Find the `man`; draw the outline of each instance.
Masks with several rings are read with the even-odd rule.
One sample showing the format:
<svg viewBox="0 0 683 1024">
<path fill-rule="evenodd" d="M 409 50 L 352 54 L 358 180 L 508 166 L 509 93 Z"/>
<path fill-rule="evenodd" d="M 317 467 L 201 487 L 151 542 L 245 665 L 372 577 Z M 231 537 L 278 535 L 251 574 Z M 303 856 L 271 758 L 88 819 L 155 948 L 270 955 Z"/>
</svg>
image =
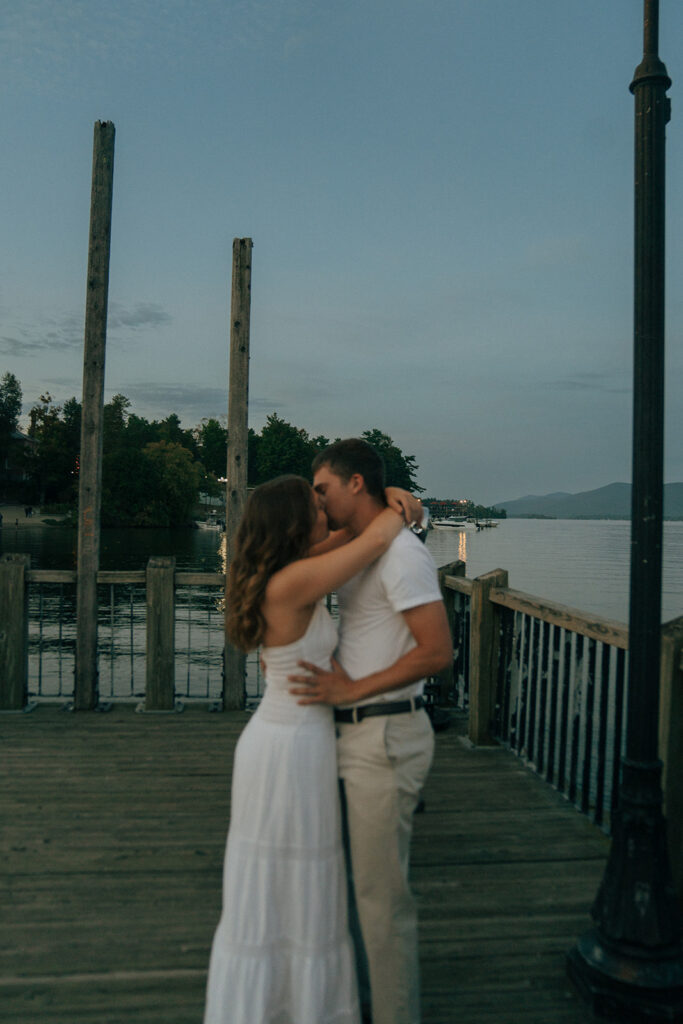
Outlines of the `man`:
<svg viewBox="0 0 683 1024">
<path fill-rule="evenodd" d="M 291 692 L 303 695 L 302 703 L 321 702 L 336 705 L 339 772 L 345 796 L 352 871 L 360 928 L 369 966 L 373 1024 L 420 1024 L 417 913 L 407 879 L 412 817 L 432 759 L 434 736 L 421 699 L 425 677 L 443 669 L 452 660 L 452 644 L 433 560 L 421 542 L 409 530 L 403 530 L 383 556 L 339 589 L 340 637 L 334 669 L 328 673 L 309 663 L 301 663 L 312 675 L 289 677 L 301 686 Z M 332 529 L 344 529 L 355 537 L 385 507 L 383 463 L 372 447 L 360 439 L 346 439 L 329 446 L 313 462 L 314 486 Z"/>
</svg>

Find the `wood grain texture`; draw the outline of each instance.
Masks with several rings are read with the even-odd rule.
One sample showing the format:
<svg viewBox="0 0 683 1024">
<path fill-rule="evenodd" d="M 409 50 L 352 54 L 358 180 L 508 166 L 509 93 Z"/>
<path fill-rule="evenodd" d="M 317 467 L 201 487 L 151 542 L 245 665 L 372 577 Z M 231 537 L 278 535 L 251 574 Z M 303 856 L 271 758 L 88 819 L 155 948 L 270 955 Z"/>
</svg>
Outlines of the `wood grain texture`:
<svg viewBox="0 0 683 1024">
<path fill-rule="evenodd" d="M 211 714 L 197 706 L 175 716 L 137 716 L 129 706 L 117 706 L 111 713 L 69 714 L 44 705 L 30 715 L 0 717 L 0 741 L 3 753 L 0 798 L 3 928 L 0 934 L 0 1018 L 8 1024 L 96 1024 L 134 1020 L 138 1024 L 188 1024 L 201 1020 L 210 943 L 220 914 L 222 861 L 229 814 L 229 788 L 234 745 L 249 716 L 246 712 Z M 448 731 L 438 734 L 435 761 L 425 790 L 426 812 L 415 817 L 412 879 L 420 910 L 424 1024 L 527 1024 L 584 1024 L 588 1019 L 565 977 L 564 955 L 588 924 L 588 911 L 602 874 L 608 845 L 604 835 L 503 748 L 474 749 L 465 737 L 466 719 L 458 718 Z"/>
<path fill-rule="evenodd" d="M 248 460 L 248 410 L 251 296 L 252 242 L 250 238 L 235 238 L 233 242 L 228 413 L 227 477 L 226 490 L 226 548 L 228 569 L 234 557 L 237 531 L 246 504 Z M 245 701 L 246 655 L 232 645 L 226 638 L 224 653 L 225 668 L 223 697 L 224 707 L 231 709 L 242 709 Z"/>
<path fill-rule="evenodd" d="M 115 128 L 113 122 L 96 122 L 94 127 L 90 225 L 86 297 L 79 481 L 77 608 L 74 704 L 81 709 L 93 709 L 98 701 L 97 634 L 97 571 L 99 567 L 104 390 L 113 182 Z"/>
<path fill-rule="evenodd" d="M 571 632 L 623 649 L 628 650 L 628 627 L 624 624 L 598 616 L 567 606 L 512 589 L 494 587 L 490 592 L 490 600 L 497 604 L 523 613 L 551 624 L 557 625 Z"/>
<path fill-rule="evenodd" d="M 175 697 L 175 599 L 174 590 L 175 556 L 154 556 L 149 559 L 146 572 L 146 676 L 145 709 L 149 711 L 173 711 Z"/>
<path fill-rule="evenodd" d="M 0 710 L 18 710 L 26 706 L 28 686 L 28 605 L 25 578 L 30 562 L 30 556 L 19 553 L 6 553 L 0 557 Z"/>
</svg>

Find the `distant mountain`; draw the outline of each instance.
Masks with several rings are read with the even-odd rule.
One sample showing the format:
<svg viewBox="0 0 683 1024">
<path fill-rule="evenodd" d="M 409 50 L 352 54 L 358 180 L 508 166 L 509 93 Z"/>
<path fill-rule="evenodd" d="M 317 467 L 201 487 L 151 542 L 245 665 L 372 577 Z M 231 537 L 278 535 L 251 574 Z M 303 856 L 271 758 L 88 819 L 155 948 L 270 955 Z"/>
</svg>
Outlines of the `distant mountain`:
<svg viewBox="0 0 683 1024">
<path fill-rule="evenodd" d="M 505 509 L 509 517 L 545 516 L 559 518 L 631 518 L 631 487 L 629 483 L 617 482 L 594 490 L 573 494 L 565 492 L 556 492 L 545 495 L 531 495 L 508 501 L 496 501 L 495 507 Z M 664 514 L 666 518 L 683 519 L 683 483 L 671 483 L 664 486 Z"/>
</svg>

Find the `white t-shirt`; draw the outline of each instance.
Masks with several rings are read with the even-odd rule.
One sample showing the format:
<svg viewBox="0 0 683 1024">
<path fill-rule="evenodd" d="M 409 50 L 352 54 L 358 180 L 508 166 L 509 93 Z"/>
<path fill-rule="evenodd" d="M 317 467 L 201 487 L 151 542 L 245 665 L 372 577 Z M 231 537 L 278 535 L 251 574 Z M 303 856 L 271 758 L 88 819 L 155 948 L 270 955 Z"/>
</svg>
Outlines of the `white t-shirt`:
<svg viewBox="0 0 683 1024">
<path fill-rule="evenodd" d="M 351 678 L 356 679 L 387 668 L 403 655 L 415 647 L 416 642 L 401 613 L 412 608 L 442 599 L 435 563 L 422 542 L 410 530 L 404 529 L 380 558 L 337 590 L 340 616 L 340 634 L 336 657 Z M 406 699 L 422 693 L 425 680 L 421 679 L 406 686 L 359 701 L 359 704 Z"/>
</svg>

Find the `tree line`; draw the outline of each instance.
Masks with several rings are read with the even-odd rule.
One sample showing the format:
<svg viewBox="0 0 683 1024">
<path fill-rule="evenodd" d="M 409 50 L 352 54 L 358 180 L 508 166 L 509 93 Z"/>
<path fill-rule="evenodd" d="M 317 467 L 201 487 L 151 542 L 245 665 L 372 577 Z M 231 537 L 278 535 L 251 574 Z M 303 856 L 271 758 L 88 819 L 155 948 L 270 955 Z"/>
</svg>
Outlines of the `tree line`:
<svg viewBox="0 0 683 1024">
<path fill-rule="evenodd" d="M 104 407 L 102 479 L 102 525 L 107 526 L 175 526 L 190 523 L 201 492 L 219 496 L 224 486 L 220 481 L 227 471 L 227 428 L 216 418 L 206 418 L 192 429 L 183 428 L 175 412 L 160 420 L 149 420 L 132 412 L 129 399 L 118 393 Z M 16 434 L 22 406 L 21 386 L 14 375 L 6 372 L 0 380 L 0 483 L 4 498 L 75 511 L 77 505 L 82 404 L 72 397 L 60 405 L 46 392 L 29 411 L 28 442 Z M 253 487 L 282 473 L 295 473 L 311 479 L 311 459 L 331 442 L 326 436 L 312 436 L 304 429 L 293 425 L 272 412 L 259 434 L 250 428 L 248 438 L 248 484 Z M 414 456 L 404 454 L 388 435 L 373 427 L 360 434 L 383 456 L 388 483 L 421 493 L 417 480 L 418 467 Z"/>
</svg>

